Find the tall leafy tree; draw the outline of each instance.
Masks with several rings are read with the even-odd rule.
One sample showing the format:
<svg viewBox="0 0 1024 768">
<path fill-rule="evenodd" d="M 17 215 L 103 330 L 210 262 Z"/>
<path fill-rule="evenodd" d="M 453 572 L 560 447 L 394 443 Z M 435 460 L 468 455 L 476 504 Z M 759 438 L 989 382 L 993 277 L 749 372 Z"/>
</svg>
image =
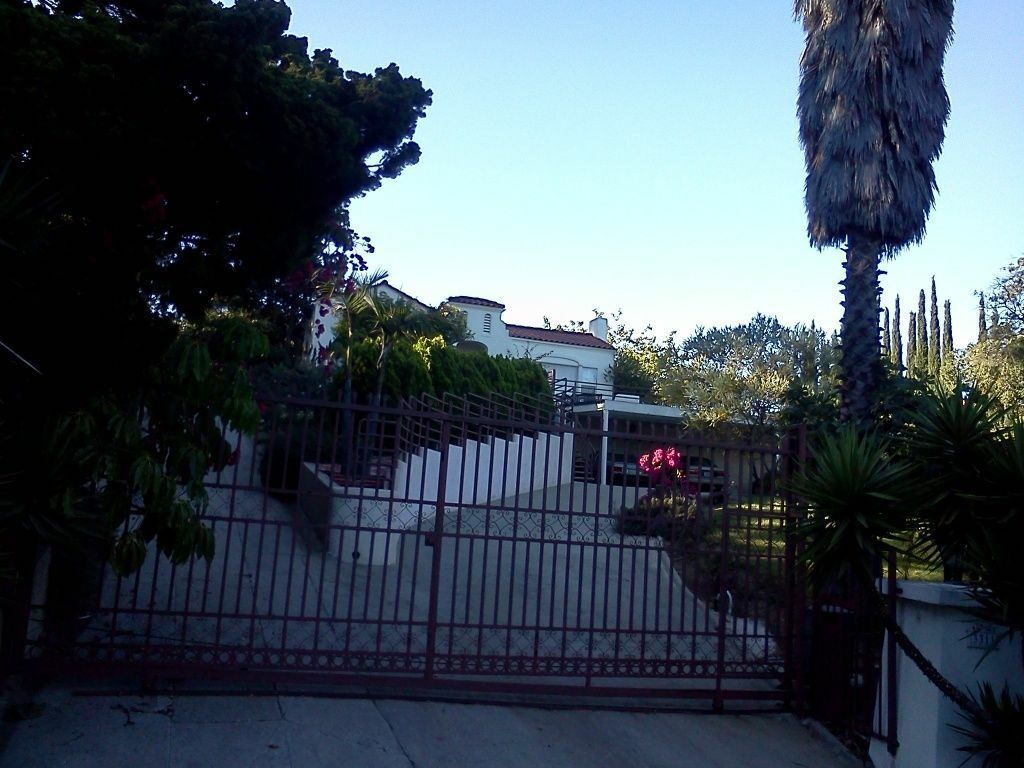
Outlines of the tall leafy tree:
<svg viewBox="0 0 1024 768">
<path fill-rule="evenodd" d="M 1024 256 L 1020 256 L 1015 262 L 1002 269 L 1003 273 L 993 284 L 990 290 L 989 304 L 994 317 L 998 318 L 994 325 L 1004 324 L 1015 333 L 1024 333 Z"/>
<path fill-rule="evenodd" d="M 615 390 L 637 394 L 646 400 L 657 400 L 663 376 L 673 345 L 674 336 L 670 335 L 667 339 L 659 341 L 651 325 L 639 331 L 625 325 L 622 319 L 622 313 L 620 309 L 611 315 L 612 323 L 608 335 L 608 340 L 616 350 L 610 373 Z"/>
<path fill-rule="evenodd" d="M 84 510 L 99 510 L 120 536 L 114 564 L 130 570 L 151 539 L 174 558 L 213 551 L 200 522 L 205 508 L 202 475 L 228 460 L 218 426 L 252 429 L 258 416 L 245 366 L 267 348 L 264 331 L 280 340 L 300 338 L 314 291 L 304 266 L 345 274 L 357 239 L 348 227 L 347 204 L 418 160 L 419 148 L 410 138 L 431 100 L 430 91 L 392 65 L 364 74 L 345 70 L 328 50 L 308 51 L 306 40 L 287 33 L 291 13 L 282 1 L 242 0 L 226 6 L 209 0 L 34 2 L 11 0 L 0 5 L 0 103 L 11 105 L 0 122 L 0 158 L 10 158 L 8 179 L 46 199 L 45 210 L 7 225 L 0 237 L 12 250 L 0 279 L 0 339 L 32 363 L 39 373 L 10 375 L 13 356 L 0 355 L 0 398 L 10 439 L 0 442 L 0 464 L 15 477 L 0 488 L 0 542 L 14 531 L 40 530 L 31 520 L 71 520 Z"/>
<path fill-rule="evenodd" d="M 950 107 L 942 76 L 944 55 L 952 33 L 953 0 L 796 0 L 795 13 L 806 33 L 797 106 L 807 174 L 805 199 L 810 241 L 816 247 L 836 246 L 845 249 L 842 322 L 842 413 L 846 418 L 861 421 L 870 417 L 880 375 L 878 306 L 880 262 L 923 238 L 936 187 L 932 164 L 940 152 Z"/>
<path fill-rule="evenodd" d="M 696 329 L 694 333 L 676 346 L 671 364 L 662 375 L 661 402 L 679 406 L 690 424 L 699 427 L 714 427 L 727 423 L 742 424 L 758 431 L 775 427 L 786 401 L 789 388 L 794 385 L 813 392 L 831 391 L 834 347 L 830 340 L 819 328 L 799 325 L 790 328 L 780 323 L 777 318 L 758 314 L 747 323 L 734 326 Z"/>
<path fill-rule="evenodd" d="M 992 284 L 987 295 L 979 295 L 979 340 L 967 350 L 966 361 L 970 380 L 993 394 L 1015 420 L 1024 418 L 1024 256 L 1003 269 L 1000 275 Z M 992 311 L 986 325 L 985 309 Z"/>
</svg>

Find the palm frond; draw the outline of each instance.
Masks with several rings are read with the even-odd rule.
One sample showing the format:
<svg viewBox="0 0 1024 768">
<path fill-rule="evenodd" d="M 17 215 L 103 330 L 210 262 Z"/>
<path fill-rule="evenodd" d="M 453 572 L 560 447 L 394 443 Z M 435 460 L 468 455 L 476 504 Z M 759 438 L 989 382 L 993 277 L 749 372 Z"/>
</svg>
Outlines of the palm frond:
<svg viewBox="0 0 1024 768">
<path fill-rule="evenodd" d="M 932 164 L 941 151 L 950 106 L 942 75 L 944 56 L 952 35 L 953 0 L 904 0 L 895 3 L 878 0 L 796 0 L 795 15 L 802 22 L 806 35 L 797 105 L 807 176 L 805 188 L 809 238 L 814 246 L 842 246 L 853 232 L 877 239 L 888 256 L 922 237 L 937 187 Z"/>
</svg>

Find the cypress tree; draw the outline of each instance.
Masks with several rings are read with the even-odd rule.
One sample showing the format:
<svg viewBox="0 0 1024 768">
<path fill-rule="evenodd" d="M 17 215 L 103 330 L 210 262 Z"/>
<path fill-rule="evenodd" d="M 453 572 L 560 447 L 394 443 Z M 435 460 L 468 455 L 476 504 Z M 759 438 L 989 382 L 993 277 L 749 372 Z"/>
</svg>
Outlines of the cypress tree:
<svg viewBox="0 0 1024 768">
<path fill-rule="evenodd" d="M 922 288 L 919 293 L 918 310 L 915 316 L 917 329 L 915 369 L 918 376 L 925 374 L 928 369 L 928 332 L 926 310 L 926 299 L 925 292 Z"/>
<path fill-rule="evenodd" d="M 929 327 L 928 365 L 929 371 L 933 376 L 937 376 L 941 365 L 941 352 L 940 348 L 941 336 L 936 285 L 934 275 L 931 284 Z"/>
<path fill-rule="evenodd" d="M 917 375 L 917 358 L 918 352 L 917 347 L 916 314 L 912 311 L 909 315 L 908 328 L 907 369 L 908 375 L 912 377 Z"/>
<path fill-rule="evenodd" d="M 944 303 L 944 321 L 943 340 L 942 347 L 943 357 L 948 359 L 951 355 L 953 351 L 953 344 L 951 314 L 951 302 L 947 299 Z"/>
<path fill-rule="evenodd" d="M 882 354 L 886 358 L 891 359 L 892 355 L 891 353 L 890 322 L 890 310 L 886 307 L 883 312 Z"/>
<path fill-rule="evenodd" d="M 901 320 L 900 301 L 897 295 L 895 302 L 892 330 L 891 355 L 897 370 L 903 370 L 903 347 L 901 327 Z"/>
<path fill-rule="evenodd" d="M 978 328 L 978 341 L 983 341 L 987 335 L 987 323 L 985 311 L 985 300 L 983 294 L 979 294 L 979 305 Z"/>
</svg>

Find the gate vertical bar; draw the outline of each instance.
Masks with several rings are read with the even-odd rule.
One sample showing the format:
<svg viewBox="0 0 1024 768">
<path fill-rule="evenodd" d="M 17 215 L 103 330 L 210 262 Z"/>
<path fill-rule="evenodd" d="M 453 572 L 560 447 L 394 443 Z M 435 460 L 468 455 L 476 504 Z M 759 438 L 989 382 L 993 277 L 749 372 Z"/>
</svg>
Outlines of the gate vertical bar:
<svg viewBox="0 0 1024 768">
<path fill-rule="evenodd" d="M 726 631 L 728 596 L 727 591 L 729 547 L 729 506 L 727 502 L 723 507 L 722 511 L 719 574 L 718 620 L 717 637 L 718 641 L 715 684 L 715 692 L 713 700 L 713 710 L 720 713 L 724 707 L 723 683 L 726 652 Z"/>
<path fill-rule="evenodd" d="M 895 755 L 899 747 L 897 727 L 898 729 L 897 646 L 894 640 L 891 636 L 887 643 L 886 671 L 887 675 L 887 707 L 886 742 L 889 755 Z M 897 574 L 896 553 L 893 549 L 888 554 L 887 594 L 889 615 L 892 623 L 896 625 L 897 617 L 898 590 L 896 578 Z"/>
<path fill-rule="evenodd" d="M 787 696 L 787 706 L 791 705 L 794 692 L 797 703 L 801 701 L 801 692 L 797 689 L 799 672 L 796 666 L 796 634 L 802 630 L 801 623 L 797 616 L 802 615 L 802 606 L 796 606 L 797 584 L 796 567 L 796 544 L 793 528 L 795 514 L 790 482 L 793 476 L 794 452 L 798 435 L 794 428 L 786 433 L 783 469 L 783 483 L 784 493 L 783 502 L 785 533 L 785 600 L 786 634 L 784 640 L 784 666 L 783 685 L 790 692 Z"/>
<path fill-rule="evenodd" d="M 797 712 L 805 712 L 807 705 L 806 696 L 807 692 L 806 669 L 805 629 L 807 596 L 806 591 L 806 569 L 798 563 L 799 548 L 794 529 L 800 523 L 801 513 L 791 489 L 791 479 L 806 466 L 807 454 L 807 425 L 801 425 L 790 430 L 787 439 L 784 467 L 784 503 L 786 526 L 786 566 L 788 570 L 786 584 L 787 615 L 789 626 L 786 639 L 785 658 L 785 680 L 792 684 L 794 705 Z"/>
<path fill-rule="evenodd" d="M 425 657 L 425 679 L 431 682 L 434 678 L 440 576 L 446 495 L 449 452 L 450 424 L 443 416 L 440 443 L 440 460 L 433 540 L 433 548 Z"/>
<path fill-rule="evenodd" d="M 33 598 L 34 581 L 38 546 L 24 535 L 16 546 L 16 570 L 13 579 L 14 583 L 8 591 L 9 597 L 4 599 L 7 607 L 0 608 L 0 684 L 10 675 L 20 670 L 25 657 Z"/>
</svg>

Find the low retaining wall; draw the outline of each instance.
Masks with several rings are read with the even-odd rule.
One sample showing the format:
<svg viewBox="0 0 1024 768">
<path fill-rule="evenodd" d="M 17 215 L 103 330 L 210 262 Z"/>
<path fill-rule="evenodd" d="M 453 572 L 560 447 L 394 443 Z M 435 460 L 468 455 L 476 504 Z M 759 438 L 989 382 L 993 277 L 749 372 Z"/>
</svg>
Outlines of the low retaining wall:
<svg viewBox="0 0 1024 768">
<path fill-rule="evenodd" d="M 975 692 L 979 683 L 988 681 L 999 691 L 1006 682 L 1014 693 L 1024 692 L 1024 674 L 1022 670 L 1020 636 L 993 645 L 1004 629 L 981 621 L 968 612 L 974 603 L 965 587 L 950 584 L 912 581 L 898 581 L 897 621 L 910 638 L 941 673 L 961 688 Z M 948 726 L 965 724 L 957 709 L 921 673 L 900 651 L 897 664 L 898 750 L 890 756 L 884 741 L 872 740 L 870 755 L 876 768 L 955 768 L 962 764 L 967 768 L 981 766 L 980 759 L 963 763 L 966 754 L 957 750 L 966 740 Z M 881 706 L 881 722 L 886 723 L 888 692 L 883 674 Z"/>
<path fill-rule="evenodd" d="M 366 565 L 383 565 L 396 563 L 402 536 L 419 527 L 420 520 L 432 519 L 440 488 L 441 452 L 425 449 L 398 461 L 390 490 L 340 486 L 310 462 L 302 464 L 299 481 L 299 506 L 315 534 L 329 551 L 338 551 L 343 562 L 355 562 Z M 445 503 L 465 505 L 482 505 L 571 483 L 573 439 L 571 435 L 537 433 L 534 437 L 516 436 L 509 440 L 494 438 L 488 442 L 468 440 L 462 445 L 448 445 Z"/>
<path fill-rule="evenodd" d="M 509 440 L 495 437 L 487 441 L 467 440 L 461 445 L 448 445 L 448 458 L 445 501 L 467 504 L 480 504 L 549 487 L 556 487 L 572 481 L 573 436 L 569 434 L 537 432 L 533 437 L 518 434 Z M 433 449 L 423 449 L 398 462 L 393 485 L 395 493 L 404 497 L 436 501 L 440 480 L 441 452 Z"/>
<path fill-rule="evenodd" d="M 383 490 L 345 487 L 337 484 L 326 473 L 318 472 L 315 464 L 307 462 L 301 468 L 299 482 L 299 506 L 316 536 L 329 552 L 338 552 L 342 562 L 355 562 L 365 565 L 382 565 L 395 563 L 400 546 L 400 536 L 416 526 L 419 514 L 415 506 L 393 503 L 391 491 Z"/>
</svg>

